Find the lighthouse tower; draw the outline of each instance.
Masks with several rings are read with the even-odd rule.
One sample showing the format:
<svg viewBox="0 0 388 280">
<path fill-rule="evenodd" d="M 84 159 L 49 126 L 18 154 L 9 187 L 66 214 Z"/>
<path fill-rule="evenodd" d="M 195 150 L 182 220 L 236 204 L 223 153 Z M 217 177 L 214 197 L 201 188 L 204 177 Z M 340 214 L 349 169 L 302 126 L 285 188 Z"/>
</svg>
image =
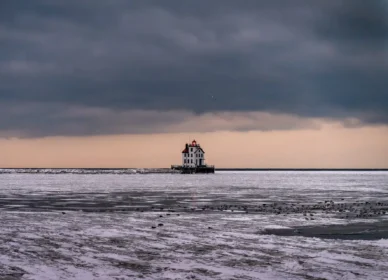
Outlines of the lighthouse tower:
<svg viewBox="0 0 388 280">
<path fill-rule="evenodd" d="M 204 151 L 198 143 L 194 140 L 193 140 L 191 144 L 187 144 L 186 143 L 185 148 L 182 152 L 182 167 L 187 167 L 192 168 L 204 166 L 206 165 L 205 162 Z"/>
</svg>

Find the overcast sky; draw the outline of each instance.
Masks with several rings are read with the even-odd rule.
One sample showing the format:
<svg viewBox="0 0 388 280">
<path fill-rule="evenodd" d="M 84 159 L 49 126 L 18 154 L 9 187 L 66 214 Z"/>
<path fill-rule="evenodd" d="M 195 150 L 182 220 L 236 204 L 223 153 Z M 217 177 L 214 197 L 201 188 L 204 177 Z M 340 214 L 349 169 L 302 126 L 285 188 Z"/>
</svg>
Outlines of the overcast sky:
<svg viewBox="0 0 388 280">
<path fill-rule="evenodd" d="M 186 133 L 228 131 L 232 132 L 313 129 L 318 129 L 322 120 L 340 122 L 346 127 L 385 126 L 388 122 L 388 0 L 328 0 L 322 1 L 300 0 L 243 0 L 214 0 L 208 1 L 152 0 L 42 0 L 26 1 L 2 0 L 0 11 L 0 136 L 7 138 L 78 137 L 100 135 L 167 133 Z"/>
<path fill-rule="evenodd" d="M 155 129 L 162 132 L 166 124 L 179 122 L 184 115 L 232 111 L 236 112 L 255 111 L 291 114 L 303 117 L 357 118 L 366 123 L 388 123 L 388 99 L 387 95 L 388 75 L 388 12 L 387 1 L 380 0 L 270 1 L 247 0 L 243 1 L 181 1 L 69 0 L 65 1 L 45 0 L 24 1 L 2 0 L 0 12 L 0 38 L 1 42 L 0 63 L 0 129 L 9 135 L 42 136 L 151 132 Z M 151 112 L 136 117 L 138 109 Z M 123 125 L 123 115 L 128 119 L 129 126 Z"/>
</svg>

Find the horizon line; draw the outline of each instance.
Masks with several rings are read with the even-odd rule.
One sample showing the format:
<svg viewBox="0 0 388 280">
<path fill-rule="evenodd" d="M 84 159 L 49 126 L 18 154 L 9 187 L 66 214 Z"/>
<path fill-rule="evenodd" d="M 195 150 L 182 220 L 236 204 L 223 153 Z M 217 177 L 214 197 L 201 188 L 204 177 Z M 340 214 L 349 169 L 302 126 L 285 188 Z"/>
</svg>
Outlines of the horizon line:
<svg viewBox="0 0 388 280">
<path fill-rule="evenodd" d="M 216 171 L 274 171 L 388 171 L 388 168 L 257 168 L 243 167 L 241 168 L 215 168 Z M 115 170 L 136 169 L 171 169 L 167 167 L 0 167 L 0 169 L 59 169 L 82 169 L 105 170 Z"/>
</svg>

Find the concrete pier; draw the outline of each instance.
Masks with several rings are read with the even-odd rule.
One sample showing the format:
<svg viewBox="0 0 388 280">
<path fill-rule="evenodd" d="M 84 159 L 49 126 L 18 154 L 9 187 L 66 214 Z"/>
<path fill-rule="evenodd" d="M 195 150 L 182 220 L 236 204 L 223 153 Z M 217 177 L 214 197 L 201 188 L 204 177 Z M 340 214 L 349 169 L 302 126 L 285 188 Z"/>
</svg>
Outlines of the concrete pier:
<svg viewBox="0 0 388 280">
<path fill-rule="evenodd" d="M 215 173 L 215 167 L 211 165 L 210 166 L 208 165 L 192 167 L 183 166 L 179 165 L 172 165 L 170 169 L 182 171 L 180 172 L 183 174 L 187 174 L 206 173 Z"/>
</svg>

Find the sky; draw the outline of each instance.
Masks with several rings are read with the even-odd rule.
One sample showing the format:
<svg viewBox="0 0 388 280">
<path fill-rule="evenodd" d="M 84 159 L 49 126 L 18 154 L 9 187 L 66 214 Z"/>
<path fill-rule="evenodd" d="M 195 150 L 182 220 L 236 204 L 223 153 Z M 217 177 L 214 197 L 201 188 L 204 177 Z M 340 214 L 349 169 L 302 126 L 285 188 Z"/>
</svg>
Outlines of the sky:
<svg viewBox="0 0 388 280">
<path fill-rule="evenodd" d="M 66 0 L 44 0 L 24 1 L 2 0 L 0 14 L 0 167 L 168 167 L 172 164 L 179 164 L 185 143 L 194 139 L 205 149 L 207 163 L 222 167 L 293 168 L 388 168 L 388 0 L 327 0 L 323 1 L 235 0 L 190 1 L 170 0 Z"/>
</svg>

